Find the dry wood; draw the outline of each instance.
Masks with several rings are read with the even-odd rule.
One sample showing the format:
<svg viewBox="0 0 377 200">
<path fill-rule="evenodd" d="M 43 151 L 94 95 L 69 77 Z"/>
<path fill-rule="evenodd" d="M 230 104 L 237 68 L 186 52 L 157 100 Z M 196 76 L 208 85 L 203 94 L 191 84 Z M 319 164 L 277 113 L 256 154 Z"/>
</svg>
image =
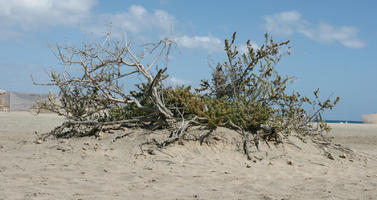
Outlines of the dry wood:
<svg viewBox="0 0 377 200">
<path fill-rule="evenodd" d="M 32 76 L 34 85 L 57 86 L 60 90 L 59 98 L 49 98 L 49 102 L 41 102 L 40 109 L 45 109 L 54 112 L 67 118 L 67 122 L 52 131 L 57 136 L 66 128 L 72 127 L 77 125 L 96 126 L 123 124 L 132 124 L 150 122 L 154 122 L 154 127 L 159 127 L 163 124 L 170 126 L 175 122 L 174 116 L 171 110 L 167 108 L 163 101 L 163 94 L 164 88 L 162 82 L 167 77 L 166 73 L 167 67 L 152 69 L 164 54 L 168 56 L 169 51 L 174 42 L 168 39 L 162 40 L 152 45 L 151 51 L 145 47 L 143 55 L 139 55 L 135 53 L 132 44 L 125 37 L 123 41 L 111 41 L 111 29 L 107 34 L 106 38 L 101 42 L 95 40 L 91 42 L 84 42 L 80 48 L 70 45 L 65 46 L 57 44 L 55 49 L 54 54 L 64 65 L 64 69 L 59 72 L 52 72 L 51 77 L 52 81 L 49 83 L 37 83 Z M 137 99 L 132 94 L 128 94 L 122 87 L 132 75 L 145 78 L 143 84 L 149 87 L 147 94 L 153 104 L 148 106 L 144 105 Z M 110 108 L 117 107 L 123 107 L 129 104 L 134 104 L 139 110 L 150 113 L 144 116 L 120 121 L 106 121 L 100 120 L 107 117 Z M 145 52 L 155 57 L 151 64 L 144 64 Z M 80 69 L 78 74 L 77 67 Z"/>
<path fill-rule="evenodd" d="M 185 134 L 187 129 L 192 125 L 195 124 L 200 124 L 196 121 L 198 118 L 199 117 L 194 117 L 193 119 L 186 121 L 183 119 L 180 127 L 172 131 L 171 136 L 166 140 L 159 145 L 159 147 L 163 148 L 164 147 L 184 137 Z"/>
</svg>

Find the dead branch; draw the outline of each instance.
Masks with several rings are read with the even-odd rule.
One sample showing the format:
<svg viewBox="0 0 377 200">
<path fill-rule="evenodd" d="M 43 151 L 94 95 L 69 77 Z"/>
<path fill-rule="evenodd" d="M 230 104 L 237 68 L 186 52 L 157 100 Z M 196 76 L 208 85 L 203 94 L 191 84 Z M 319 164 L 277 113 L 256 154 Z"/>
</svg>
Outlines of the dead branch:
<svg viewBox="0 0 377 200">
<path fill-rule="evenodd" d="M 248 160 L 251 160 L 252 159 L 249 152 L 248 147 L 249 138 L 247 137 L 250 136 L 246 133 L 245 135 L 244 133 L 243 142 L 243 147 L 245 155 L 246 155 Z"/>
<path fill-rule="evenodd" d="M 237 130 L 239 131 L 239 132 L 243 137 L 242 141 L 243 143 L 243 147 L 244 153 L 247 157 L 248 160 L 250 160 L 252 159 L 250 155 L 248 147 L 249 139 L 249 133 L 244 131 L 241 127 L 237 125 L 230 121 L 229 120 L 228 124 L 233 127 Z M 260 141 L 256 140 L 254 141 L 257 148 L 259 151 L 259 145 L 258 147 L 259 142 Z M 254 138 L 255 139 L 256 139 L 255 135 Z"/>
<path fill-rule="evenodd" d="M 179 128 L 174 130 L 171 134 L 170 137 L 159 145 L 157 145 L 161 148 L 162 148 L 169 145 L 170 144 L 184 137 L 185 134 L 187 129 L 192 125 L 195 124 L 200 124 L 196 121 L 198 117 L 194 117 L 194 118 L 188 121 L 183 120 L 180 127 Z"/>
<path fill-rule="evenodd" d="M 209 137 L 211 134 L 212 132 L 213 134 L 214 129 L 211 129 L 211 130 L 205 133 L 200 134 L 198 138 L 201 145 L 203 144 L 204 139 Z"/>
<path fill-rule="evenodd" d="M 201 143 L 219 126 L 229 127 L 237 131 L 242 137 L 243 149 L 248 159 L 252 159 L 249 152 L 249 143 L 253 142 L 259 151 L 259 141 L 265 141 L 269 147 L 268 141 L 282 142 L 283 136 L 288 136 L 291 132 L 296 131 L 303 136 L 314 131 L 310 123 L 314 116 L 319 120 L 317 131 L 328 130 L 323 122 L 321 114 L 325 109 L 331 109 L 338 102 L 339 98 L 332 102 L 328 99 L 323 102 L 318 99 L 318 90 L 314 92 L 316 98 L 315 103 L 297 93 L 288 94 L 286 90 L 288 84 L 293 77 L 284 77 L 278 74 L 273 65 L 279 61 L 282 55 L 279 51 L 280 47 L 288 44 L 288 42 L 276 43 L 266 34 L 265 43 L 258 50 L 254 50 L 248 41 L 248 53 L 240 55 L 234 43 L 236 34 L 233 34 L 231 42 L 225 39 L 225 45 L 228 61 L 218 65 L 213 74 L 212 84 L 204 80 L 199 91 L 210 90 L 205 94 L 191 92 L 191 87 L 167 87 L 163 86 L 163 80 L 167 78 L 167 67 L 165 63 L 159 63 L 164 54 L 168 56 L 171 48 L 175 43 L 167 38 L 153 44 L 145 45 L 142 50 L 142 54 L 137 54 L 137 50 L 128 39 L 112 41 L 110 30 L 102 42 L 93 41 L 84 43 L 78 47 L 71 45 L 56 45 L 54 54 L 64 67 L 61 70 L 50 72 L 51 83 L 37 83 L 32 76 L 34 85 L 57 86 L 60 92 L 57 97 L 51 96 L 48 101 L 39 103 L 39 108 L 54 112 L 65 117 L 66 121 L 61 125 L 52 130 L 46 137 L 52 135 L 56 137 L 90 136 L 104 130 L 104 126 L 111 126 L 118 127 L 127 126 L 148 128 L 152 130 L 159 128 L 169 128 L 171 132 L 170 137 L 161 143 L 154 141 L 141 144 L 140 149 L 145 144 L 153 144 L 161 148 L 165 147 L 177 141 L 187 139 L 186 135 L 187 129 L 194 125 L 204 125 L 209 131 L 193 138 Z M 345 148 L 329 143 L 324 145 L 323 141 L 317 141 L 318 145 L 324 146 L 324 151 L 328 153 L 326 146 L 346 152 Z M 310 116 L 303 108 L 304 102 L 316 108 L 320 108 Z M 137 91 L 131 91 L 124 89 L 131 84 L 137 86 Z M 114 137 L 113 142 L 130 134 L 130 132 Z M 130 80 L 136 76 L 142 80 L 136 84 Z M 145 46 L 151 46 L 150 50 Z"/>
<path fill-rule="evenodd" d="M 151 70 L 153 66 L 157 66 L 159 60 L 163 54 L 169 55 L 167 51 L 175 43 L 171 40 L 167 39 L 162 40 L 155 44 L 149 52 L 150 56 L 156 55 L 151 64 L 145 64 L 144 56 L 137 56 L 130 42 L 125 39 L 124 41 L 111 41 L 111 32 L 110 30 L 103 42 L 84 42 L 81 47 L 76 47 L 70 44 L 65 46 L 57 44 L 54 54 L 63 65 L 65 69 L 60 72 L 51 72 L 51 82 L 42 84 L 36 82 L 32 76 L 34 85 L 57 86 L 60 91 L 58 99 L 50 99 L 46 102 L 40 102 L 40 108 L 46 109 L 66 117 L 68 121 L 60 127 L 53 130 L 56 133 L 67 127 L 72 127 L 77 125 L 98 126 L 117 124 L 156 122 L 155 127 L 161 126 L 162 121 L 169 126 L 174 123 L 174 116 L 170 109 L 166 107 L 163 101 L 163 92 L 165 89 L 162 84 L 163 79 L 167 78 L 166 72 L 167 68 L 160 69 L 156 67 L 156 71 Z M 143 77 L 145 81 L 141 83 L 148 87 L 147 98 L 153 103 L 147 105 L 142 102 L 124 89 L 124 84 L 127 83 L 130 77 L 135 75 Z M 135 105 L 140 111 L 146 113 L 144 116 L 120 121 L 107 121 L 110 109 L 123 107 L 127 105 Z"/>
<path fill-rule="evenodd" d="M 112 142 L 116 142 L 115 141 L 124 137 L 128 136 L 134 132 L 129 132 L 119 135 L 115 136 L 112 141 Z"/>
</svg>

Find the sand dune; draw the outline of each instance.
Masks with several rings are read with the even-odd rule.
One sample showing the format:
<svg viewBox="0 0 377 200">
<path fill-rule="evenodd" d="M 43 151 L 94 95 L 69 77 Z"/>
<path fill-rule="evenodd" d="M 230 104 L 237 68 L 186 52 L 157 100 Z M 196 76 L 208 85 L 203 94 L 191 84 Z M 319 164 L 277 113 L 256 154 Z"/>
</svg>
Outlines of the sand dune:
<svg viewBox="0 0 377 200">
<path fill-rule="evenodd" d="M 372 113 L 374 114 L 368 114 L 362 115 L 362 118 L 364 123 L 373 124 L 377 124 L 377 113 Z"/>
<path fill-rule="evenodd" d="M 33 131 L 46 132 L 63 120 L 52 114 L 43 114 L 36 117 L 26 112 L 0 113 L 0 199 L 141 199 L 309 199 L 377 199 L 377 125 L 353 124 L 334 124 L 332 134 L 336 142 L 342 143 L 354 149 L 360 156 L 353 157 L 348 155 L 343 159 L 336 155 L 335 160 L 328 159 L 315 147 L 310 142 L 306 144 L 299 140 L 293 142 L 297 145 L 271 146 L 262 145 L 262 150 L 251 149 L 254 161 L 248 161 L 239 150 L 235 141 L 237 134 L 226 129 L 219 129 L 216 134 L 220 137 L 227 136 L 225 141 L 210 145 L 201 146 L 197 143 L 185 143 L 185 145 L 176 145 L 161 151 L 146 152 L 142 153 L 139 144 L 144 141 L 158 136 L 162 132 L 152 133 L 147 131 L 128 129 L 132 134 L 113 143 L 111 141 L 117 133 L 107 135 L 99 140 L 95 138 L 85 138 L 49 140 L 41 144 L 35 144 Z"/>
</svg>

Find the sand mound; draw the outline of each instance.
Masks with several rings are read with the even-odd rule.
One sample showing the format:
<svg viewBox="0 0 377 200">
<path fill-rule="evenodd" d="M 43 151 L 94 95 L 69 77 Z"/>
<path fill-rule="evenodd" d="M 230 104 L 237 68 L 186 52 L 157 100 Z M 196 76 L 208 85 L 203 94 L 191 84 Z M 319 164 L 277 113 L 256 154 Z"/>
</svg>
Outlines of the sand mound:
<svg viewBox="0 0 377 200">
<path fill-rule="evenodd" d="M 362 115 L 362 117 L 363 123 L 372 124 L 377 124 L 377 113 L 373 113 L 375 114 L 368 114 Z"/>
<path fill-rule="evenodd" d="M 48 140 L 40 144 L 35 144 L 34 130 L 41 131 L 48 130 L 62 120 L 53 115 L 42 115 L 35 118 L 24 113 L 5 113 L 10 115 L 0 114 L 0 127 L 5 127 L 0 132 L 0 199 L 280 199 L 373 199 L 377 194 L 375 189 L 377 185 L 377 162 L 372 159 L 360 159 L 347 155 L 343 158 L 334 153 L 334 160 L 329 159 L 324 152 L 309 141 L 304 142 L 295 138 L 290 138 L 292 144 L 267 145 L 261 143 L 259 151 L 251 145 L 250 150 L 253 160 L 247 160 L 239 143 L 239 134 L 227 129 L 219 129 L 213 136 L 210 143 L 201 145 L 197 142 L 185 142 L 181 145 L 177 143 L 160 151 L 149 144 L 139 145 L 148 141 L 161 140 L 167 133 L 163 131 L 154 132 L 138 129 L 127 129 L 128 136 L 112 142 L 113 138 L 125 132 L 117 132 L 97 137 Z"/>
</svg>

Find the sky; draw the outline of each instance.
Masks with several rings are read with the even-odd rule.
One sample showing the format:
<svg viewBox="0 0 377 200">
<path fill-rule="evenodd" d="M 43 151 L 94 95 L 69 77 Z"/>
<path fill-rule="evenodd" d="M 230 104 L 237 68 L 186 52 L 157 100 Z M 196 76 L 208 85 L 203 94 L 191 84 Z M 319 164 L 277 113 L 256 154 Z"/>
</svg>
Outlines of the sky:
<svg viewBox="0 0 377 200">
<path fill-rule="evenodd" d="M 291 41 L 291 55 L 284 57 L 276 67 L 280 73 L 297 77 L 291 88 L 310 97 L 315 89 L 320 88 L 323 98 L 340 96 L 342 101 L 330 112 L 326 112 L 325 118 L 335 120 L 361 120 L 361 114 L 377 113 L 377 23 L 377 0 L 362 0 L 358 1 L 348 0 L 317 0 L 313 1 L 291 0 L 282 1 L 276 0 L 261 1 L 241 0 L 228 1 L 222 0 L 192 0 L 188 1 L 176 0 L 67 0 L 0 0 L 0 90 L 35 93 L 46 93 L 50 88 L 34 86 L 30 77 L 31 73 L 40 82 L 48 81 L 48 72 L 62 67 L 50 50 L 54 43 L 79 45 L 88 35 L 103 36 L 111 23 L 116 37 L 122 32 L 139 43 L 146 43 L 168 37 L 176 40 L 177 46 L 172 51 L 168 66 L 169 82 L 176 84 L 191 84 L 196 87 L 202 79 L 209 78 L 212 64 L 224 61 L 226 55 L 223 50 L 224 39 L 230 37 L 236 30 L 238 37 L 237 43 L 241 48 L 249 38 L 257 48 L 263 43 L 265 33 L 269 33 L 275 41 Z"/>
</svg>

